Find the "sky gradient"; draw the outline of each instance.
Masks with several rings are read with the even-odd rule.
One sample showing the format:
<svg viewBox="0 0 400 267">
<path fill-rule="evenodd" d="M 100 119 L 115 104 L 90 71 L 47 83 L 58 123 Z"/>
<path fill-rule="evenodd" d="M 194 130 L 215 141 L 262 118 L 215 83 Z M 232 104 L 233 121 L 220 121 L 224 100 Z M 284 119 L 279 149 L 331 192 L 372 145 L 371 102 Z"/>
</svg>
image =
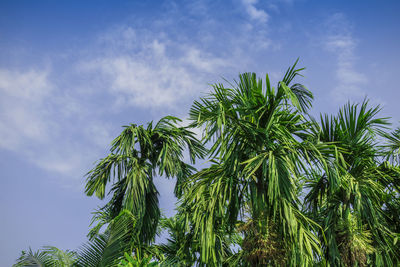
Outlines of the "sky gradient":
<svg viewBox="0 0 400 267">
<path fill-rule="evenodd" d="M 398 84 L 400 55 L 400 1 L 310 1 L 305 0 L 169 1 L 56 1 L 2 0 L 0 4 L 0 164 L 2 171 L 0 178 L 0 213 L 0 266 L 11 266 L 22 250 L 31 247 L 35 250 L 44 245 L 53 245 L 63 249 L 76 249 L 86 240 L 92 211 L 105 202 L 83 195 L 84 176 L 93 166 L 94 162 L 106 155 L 111 142 L 128 123 L 144 124 L 170 114 L 186 120 L 191 102 L 211 90 L 209 84 L 235 79 L 240 72 L 255 72 L 262 77 L 267 73 L 275 84 L 287 68 L 300 56 L 299 66 L 305 66 L 304 77 L 298 80 L 314 93 L 315 100 L 311 113 L 316 117 L 320 112 L 335 113 L 346 101 L 361 102 L 366 96 L 372 105 L 382 104 L 381 116 L 390 116 L 393 127 L 399 125 L 400 113 Z M 156 178 L 161 197 L 160 204 L 166 215 L 172 215 L 175 201 L 172 195 L 174 181 Z"/>
</svg>

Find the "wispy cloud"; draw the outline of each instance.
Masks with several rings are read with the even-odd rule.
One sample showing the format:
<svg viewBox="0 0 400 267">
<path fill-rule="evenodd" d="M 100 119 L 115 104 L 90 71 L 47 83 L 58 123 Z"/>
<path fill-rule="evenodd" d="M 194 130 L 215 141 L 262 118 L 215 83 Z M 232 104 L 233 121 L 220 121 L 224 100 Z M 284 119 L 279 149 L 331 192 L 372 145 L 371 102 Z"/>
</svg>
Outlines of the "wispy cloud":
<svg viewBox="0 0 400 267">
<path fill-rule="evenodd" d="M 109 89 L 116 97 L 115 105 L 120 106 L 133 105 L 131 106 L 152 108 L 171 107 L 197 92 L 202 91 L 205 86 L 201 81 L 205 74 L 213 72 L 228 65 L 227 60 L 217 57 L 187 43 L 180 44 L 169 39 L 159 40 L 156 36 L 149 33 L 141 33 L 146 35 L 142 42 L 137 43 L 132 40 L 136 34 L 134 29 L 130 27 L 125 28 L 114 32 L 114 39 L 109 36 L 105 39 L 111 45 L 115 45 L 114 40 L 120 40 L 129 35 L 124 43 L 117 44 L 130 49 L 111 53 L 106 56 L 95 56 L 95 58 L 80 64 L 81 68 L 86 71 L 98 71 L 107 78 Z"/>
<path fill-rule="evenodd" d="M 192 18 L 186 16 L 184 10 L 174 10 L 173 16 L 180 18 L 173 22 L 169 21 L 162 23 L 155 21 L 146 25 L 147 29 L 142 29 L 133 25 L 127 24 L 114 27 L 101 34 L 98 38 L 99 43 L 94 52 L 79 63 L 79 68 L 86 73 L 97 73 L 103 78 L 104 86 L 114 97 L 114 108 L 130 106 L 137 108 L 145 108 L 153 110 L 168 109 L 182 110 L 181 104 L 195 97 L 201 92 L 207 90 L 207 82 L 213 82 L 227 74 L 237 73 L 248 69 L 249 62 L 253 62 L 253 54 L 266 50 L 271 47 L 271 42 L 265 25 L 253 24 L 246 20 L 231 22 L 229 30 L 221 30 L 224 25 L 206 12 L 207 7 L 202 5 L 201 12 L 196 15 L 206 17 L 194 26 Z M 266 22 L 267 14 L 263 11 L 254 8 L 255 1 L 245 2 L 254 11 L 253 17 Z M 176 28 L 182 29 L 178 35 L 172 29 Z M 189 5 L 187 12 L 193 12 L 193 6 Z M 190 25 L 189 29 L 184 27 Z"/>
<path fill-rule="evenodd" d="M 367 93 L 362 87 L 368 82 L 366 75 L 356 69 L 356 53 L 357 41 L 352 32 L 351 26 L 343 14 L 337 13 L 328 18 L 325 26 L 328 30 L 328 34 L 324 39 L 323 44 L 326 49 L 334 54 L 337 60 L 336 62 L 337 66 L 336 70 L 337 84 L 333 90 L 332 95 L 337 101 L 342 102 L 349 100 L 359 100 L 365 97 Z"/>
<path fill-rule="evenodd" d="M 98 119 L 92 117 L 82 108 L 83 104 L 77 99 L 65 95 L 64 88 L 59 88 L 51 80 L 52 72 L 49 68 L 45 70 L 35 69 L 26 70 L 22 69 L 0 69 L 0 148 L 17 153 L 22 157 L 43 169 L 52 172 L 60 177 L 69 178 L 74 177 L 77 181 L 85 173 L 84 169 L 94 161 L 95 150 L 106 144 L 104 140 L 110 138 L 105 125 L 100 123 Z"/>
<path fill-rule="evenodd" d="M 242 0 L 242 4 L 244 5 L 246 11 L 251 19 L 262 23 L 266 23 L 268 21 L 269 17 L 269 15 L 262 9 L 256 7 L 256 5 L 258 2 L 258 0 Z"/>
<path fill-rule="evenodd" d="M 50 94 L 52 86 L 47 78 L 49 72 L 42 70 L 30 70 L 23 72 L 12 70 L 0 69 L 0 123 L 0 147 L 15 150 L 19 150 L 24 142 L 43 142 L 47 137 L 48 130 L 45 119 L 48 114 L 45 108 L 45 98 Z"/>
</svg>

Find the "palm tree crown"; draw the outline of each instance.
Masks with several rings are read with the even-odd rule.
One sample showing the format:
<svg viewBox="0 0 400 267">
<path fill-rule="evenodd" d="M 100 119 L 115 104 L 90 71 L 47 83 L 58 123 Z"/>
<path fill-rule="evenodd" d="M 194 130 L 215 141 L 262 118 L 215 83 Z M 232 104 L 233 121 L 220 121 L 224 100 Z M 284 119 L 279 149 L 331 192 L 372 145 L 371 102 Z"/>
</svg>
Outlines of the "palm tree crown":
<svg viewBox="0 0 400 267">
<path fill-rule="evenodd" d="M 194 163 L 195 159 L 204 157 L 205 151 L 200 142 L 195 138 L 194 134 L 185 127 L 179 127 L 175 124 L 181 121 L 177 118 L 168 116 L 163 118 L 153 127 L 152 122 L 146 127 L 134 125 L 126 126 L 122 133 L 112 142 L 111 153 L 97 164 L 95 168 L 88 173 L 86 192 L 89 196 L 94 194 L 100 198 L 104 198 L 106 185 L 110 182 L 114 182 L 110 191 L 112 195 L 111 201 L 103 208 L 109 211 L 111 218 L 115 218 L 124 208 L 135 214 L 137 231 L 140 235 L 140 242 L 150 243 L 154 238 L 160 217 L 160 212 L 158 204 L 158 192 L 153 182 L 153 175 L 157 171 L 160 176 L 164 175 L 168 178 L 176 177 L 177 181 L 175 189 L 175 194 L 180 197 L 182 181 L 191 174 L 194 169 L 191 165 L 184 162 L 183 153 L 185 147 L 189 150 L 190 160 Z"/>
<path fill-rule="evenodd" d="M 302 142 L 303 133 L 308 124 L 303 115 L 311 105 L 312 95 L 302 84 L 289 85 L 302 69 L 295 69 L 296 63 L 278 84 L 276 90 L 271 85 L 267 74 L 265 87 L 260 79 L 254 74 L 247 73 L 239 76 L 240 80 L 228 89 L 221 84 L 213 85 L 214 91 L 207 97 L 195 102 L 190 112 L 190 116 L 195 126 L 204 127 L 205 143 L 213 142 L 210 151 L 213 165 L 195 174 L 187 184 L 188 191 L 185 195 L 184 205 L 190 207 L 191 220 L 202 246 L 202 261 L 216 264 L 223 257 L 216 249 L 222 238 L 218 233 L 223 225 L 229 233 L 237 229 L 241 223 L 244 236 L 242 247 L 247 264 L 254 266 L 269 264 L 305 264 L 312 261 L 314 253 L 319 253 L 318 239 L 314 235 L 308 219 L 299 210 L 298 186 L 302 173 L 306 171 L 306 162 L 318 155 L 316 147 L 310 143 Z M 240 222 L 244 217 L 248 217 L 246 224 Z"/>
</svg>

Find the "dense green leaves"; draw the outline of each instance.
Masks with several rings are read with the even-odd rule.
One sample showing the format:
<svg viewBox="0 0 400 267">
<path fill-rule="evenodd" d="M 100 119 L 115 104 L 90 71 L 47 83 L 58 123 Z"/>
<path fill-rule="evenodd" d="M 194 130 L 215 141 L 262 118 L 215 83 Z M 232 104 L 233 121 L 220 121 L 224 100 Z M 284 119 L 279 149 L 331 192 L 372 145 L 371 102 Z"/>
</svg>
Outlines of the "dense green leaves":
<svg viewBox="0 0 400 267">
<path fill-rule="evenodd" d="M 303 215 L 298 204 L 298 186 L 301 178 L 307 170 L 306 165 L 310 158 L 320 158 L 317 149 L 302 141 L 301 136 L 308 124 L 304 117 L 304 113 L 311 105 L 312 94 L 298 83 L 290 88 L 290 83 L 301 69 L 289 68 L 283 80 L 278 83 L 276 90 L 271 87 L 267 75 L 266 86 L 253 74 L 248 73 L 241 75 L 233 88 L 226 88 L 222 85 L 213 85 L 214 91 L 208 96 L 194 103 L 189 115 L 196 125 L 205 129 L 205 143 L 212 143 L 210 154 L 215 163 L 210 167 L 199 172 L 191 177 L 186 186 L 188 191 L 184 196 L 183 206 L 189 207 L 190 220 L 200 241 L 202 261 L 212 264 L 222 263 L 223 254 L 215 249 L 220 240 L 218 236 L 219 227 L 225 228 L 228 234 L 238 230 L 237 224 L 248 217 L 245 229 L 250 231 L 243 231 L 245 243 L 266 244 L 262 252 L 258 251 L 258 256 L 250 251 L 245 252 L 248 256 L 248 264 L 255 266 L 269 264 L 294 264 L 312 262 L 315 254 L 319 254 L 319 242 L 313 231 L 314 224 Z M 281 253 L 275 253 L 270 244 L 279 244 Z"/>
<path fill-rule="evenodd" d="M 312 134 L 315 142 L 334 142 L 339 151 L 339 156 L 329 155 L 329 169 L 321 172 L 314 172 L 308 184 L 310 190 L 305 200 L 311 209 L 312 215 L 323 227 L 327 241 L 323 248 L 327 262 L 332 266 L 362 266 L 373 263 L 379 266 L 386 266 L 392 262 L 396 250 L 393 246 L 393 239 L 394 233 L 390 231 L 383 209 L 386 205 L 384 198 L 389 184 L 398 179 L 397 169 L 386 163 L 381 163 L 383 153 L 378 150 L 376 135 L 388 124 L 387 119 L 377 117 L 380 107 L 368 108 L 368 102 L 364 101 L 361 105 L 346 104 L 335 117 L 321 116 L 320 126 L 314 127 Z"/>
</svg>

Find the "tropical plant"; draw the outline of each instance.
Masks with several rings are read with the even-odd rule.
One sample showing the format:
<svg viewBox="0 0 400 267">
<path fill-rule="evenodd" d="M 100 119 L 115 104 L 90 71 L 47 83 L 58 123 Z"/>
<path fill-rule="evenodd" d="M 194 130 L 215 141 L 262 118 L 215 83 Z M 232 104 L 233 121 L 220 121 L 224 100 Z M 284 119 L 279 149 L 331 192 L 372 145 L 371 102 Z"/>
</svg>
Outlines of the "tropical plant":
<svg viewBox="0 0 400 267">
<path fill-rule="evenodd" d="M 158 255 L 156 248 L 150 248 L 138 241 L 138 234 L 135 227 L 135 217 L 127 210 L 122 210 L 118 216 L 110 221 L 107 228 L 104 233 L 91 236 L 90 240 L 81 247 L 77 252 L 69 251 L 63 251 L 55 247 L 46 247 L 42 250 L 33 253 L 31 249 L 27 252 L 23 251 L 21 256 L 15 266 L 33 266 L 56 267 L 65 267 L 69 266 L 84 267 L 101 267 L 116 266 L 121 262 L 125 255 L 130 255 L 133 251 L 137 254 L 135 257 L 139 262 L 144 262 L 144 258 L 150 257 L 151 259 L 154 255 Z M 144 255 L 143 259 L 138 255 Z"/>
<path fill-rule="evenodd" d="M 314 214 L 314 218 L 320 223 L 324 230 L 319 233 L 325 236 L 327 241 L 323 246 L 326 261 L 329 266 L 365 266 L 372 263 L 374 257 L 376 266 L 392 266 L 393 251 L 393 234 L 389 229 L 382 211 L 383 201 L 382 197 L 385 191 L 385 186 L 394 176 L 383 170 L 383 166 L 380 160 L 376 137 L 388 123 L 387 118 L 377 118 L 380 107 L 368 108 L 368 102 L 364 101 L 361 105 L 347 104 L 340 110 L 337 116 L 321 116 L 321 120 L 319 125 L 315 123 L 310 129 L 312 138 L 315 143 L 334 143 L 337 149 L 335 153 L 330 153 L 328 162 L 329 172 L 325 170 L 319 171 L 315 170 L 307 184 L 310 190 L 305 199 L 307 205 Z"/>
<path fill-rule="evenodd" d="M 387 133 L 388 119 L 378 117 L 380 106 L 370 108 L 367 100 L 359 104 L 346 104 L 336 116 L 321 115 L 319 123 L 308 114 L 314 96 L 301 84 L 293 82 L 303 69 L 296 69 L 297 60 L 274 89 L 267 74 L 264 82 L 253 73 L 240 74 L 239 80 L 227 85 L 213 84 L 211 93 L 194 102 L 189 113 L 191 124 L 185 127 L 179 125 L 180 119 L 168 116 L 144 126 L 133 124 L 125 126 L 121 134 L 113 140 L 109 154 L 98 162 L 87 175 L 85 194 L 103 199 L 108 191 L 110 200 L 93 214 L 88 242 L 82 245 L 76 252 L 47 246 L 37 251 L 23 251 L 14 266 L 75 266 L 80 267 L 131 266 L 244 266 L 400 266 L 400 128 Z M 158 201 L 158 192 L 153 180 L 156 175 L 167 178 L 176 178 L 174 195 L 178 198 L 177 214 L 170 218 L 162 218 Z M 164 230 L 170 235 L 163 244 L 156 244 L 154 238 Z M 195 160 L 206 158 L 210 159 L 199 172 L 194 168 Z M 203 140 L 197 140 L 191 129 L 198 127 L 203 130 Z M 183 157 L 187 150 L 190 164 Z"/>
<path fill-rule="evenodd" d="M 17 267 L 28 266 L 49 267 L 69 267 L 74 266 L 77 260 L 77 256 L 76 252 L 67 250 L 65 251 L 59 249 L 53 246 L 46 246 L 41 249 L 35 252 L 29 247 L 29 251 L 22 251 L 21 256 L 17 259 L 17 263 L 12 266 Z"/>
<path fill-rule="evenodd" d="M 108 219 L 115 218 L 124 208 L 134 214 L 139 241 L 144 244 L 150 244 L 154 239 L 160 217 L 160 212 L 158 200 L 158 192 L 153 182 L 153 176 L 157 170 L 160 177 L 164 175 L 168 178 L 177 177 L 175 192 L 176 196 L 181 196 L 181 183 L 195 170 L 192 166 L 184 162 L 183 154 L 184 148 L 188 149 L 191 162 L 194 163 L 196 158 L 204 158 L 205 150 L 199 141 L 195 138 L 194 134 L 185 127 L 180 127 L 175 124 L 181 121 L 177 118 L 169 116 L 161 119 L 154 127 L 152 121 L 145 127 L 133 124 L 126 126 L 120 135 L 112 142 L 111 153 L 97 164 L 87 175 L 86 193 L 90 196 L 94 194 L 100 198 L 104 198 L 107 184 L 113 182 L 110 191 L 112 198 L 103 208 L 108 211 Z"/>
<path fill-rule="evenodd" d="M 226 235 L 218 231 L 233 233 L 242 230 L 244 237 L 242 247 L 247 266 L 287 265 L 298 266 L 310 264 L 319 253 L 319 242 L 314 233 L 316 224 L 301 213 L 299 204 L 298 189 L 302 175 L 307 171 L 307 162 L 319 155 L 317 147 L 309 142 L 302 142 L 302 135 L 309 125 L 303 115 L 311 105 L 312 95 L 302 84 L 289 85 L 302 69 L 296 69 L 295 63 L 286 73 L 283 79 L 278 84 L 276 89 L 271 86 L 267 74 L 265 88 L 261 79 L 257 79 L 255 74 L 246 73 L 239 76 L 239 81 L 227 88 L 221 84 L 213 84 L 213 92 L 199 101 L 195 101 L 189 114 L 194 126 L 204 128 L 204 144 L 211 144 L 210 154 L 212 165 L 208 168 L 204 169 L 193 175 L 186 185 L 183 205 L 188 207 L 187 218 L 194 227 L 194 232 L 201 245 L 201 261 L 211 266 L 221 264 L 226 257 L 222 245 L 222 237 Z M 239 222 L 247 216 L 250 220 Z"/>
</svg>

